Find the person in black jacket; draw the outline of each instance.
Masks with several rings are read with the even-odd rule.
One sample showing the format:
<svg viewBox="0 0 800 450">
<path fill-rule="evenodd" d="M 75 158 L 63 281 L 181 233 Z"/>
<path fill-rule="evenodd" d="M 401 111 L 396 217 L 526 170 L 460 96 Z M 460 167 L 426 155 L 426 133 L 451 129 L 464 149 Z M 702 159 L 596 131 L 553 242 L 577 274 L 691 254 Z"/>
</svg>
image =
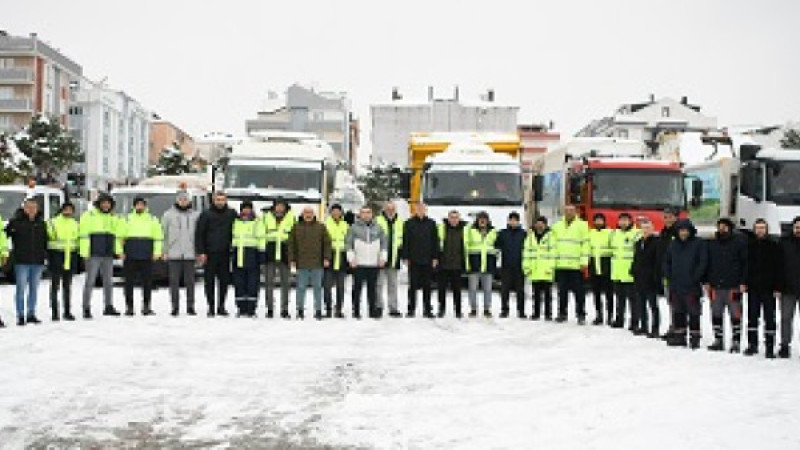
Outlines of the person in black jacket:
<svg viewBox="0 0 800 450">
<path fill-rule="evenodd" d="M 41 323 L 36 316 L 37 293 L 39 284 L 46 260 L 48 235 L 43 216 L 35 199 L 29 198 L 24 201 L 23 206 L 8 223 L 5 230 L 13 245 L 12 255 L 16 282 L 16 301 L 17 325 L 23 326 L 27 323 L 37 324 Z M 28 293 L 27 304 L 27 314 L 25 306 L 25 293 L 26 289 Z"/>
<path fill-rule="evenodd" d="M 674 331 L 666 340 L 668 346 L 686 346 L 687 318 L 690 336 L 690 344 L 692 349 L 699 348 L 700 336 L 700 325 L 702 285 L 707 268 L 708 252 L 705 242 L 697 237 L 697 230 L 687 218 L 676 222 L 677 238 L 671 242 L 665 254 L 663 265 L 663 274 L 667 281 L 669 288 L 669 299 L 673 316 Z"/>
<path fill-rule="evenodd" d="M 525 240 L 527 236 L 526 230 L 520 225 L 520 214 L 514 211 L 509 214 L 506 229 L 499 231 L 494 247 L 501 252 L 501 318 L 508 318 L 509 312 L 510 292 L 515 292 L 517 308 L 517 314 L 520 319 L 525 319 L 524 278 L 522 267 L 522 256 Z"/>
<path fill-rule="evenodd" d="M 455 318 L 462 318 L 461 292 L 462 288 L 462 277 L 466 269 L 465 264 L 466 254 L 464 234 L 466 222 L 462 221 L 458 211 L 453 210 L 448 213 L 448 217 L 439 226 L 439 238 L 441 246 L 441 252 L 438 270 L 438 296 L 439 304 L 438 317 L 444 317 L 446 310 L 446 295 L 448 287 L 452 292 Z"/>
<path fill-rule="evenodd" d="M 659 238 L 654 232 L 653 224 L 648 220 L 644 220 L 640 222 L 642 237 L 635 245 L 631 274 L 634 279 L 634 286 L 637 293 L 635 297 L 635 307 L 637 311 L 633 316 L 639 320 L 635 325 L 634 334 L 639 335 L 646 335 L 651 338 L 659 338 L 660 314 L 658 304 L 658 294 L 662 284 L 659 275 L 661 271 L 658 255 Z M 649 306 L 652 320 L 649 324 L 647 310 Z"/>
<path fill-rule="evenodd" d="M 664 282 L 664 277 L 662 267 L 667 250 L 671 242 L 677 238 L 677 230 L 675 226 L 678 216 L 678 211 L 673 208 L 666 208 L 663 213 L 664 226 L 659 234 L 659 239 L 657 247 L 658 273 L 658 277 L 660 285 L 659 290 L 659 294 L 668 298 L 668 288 Z M 667 302 L 670 312 L 667 319 L 669 322 L 668 331 L 660 337 L 666 340 L 671 334 L 674 329 L 674 326 L 671 321 L 673 316 L 671 310 L 671 303 Z"/>
<path fill-rule="evenodd" d="M 774 347 L 776 327 L 776 295 L 780 289 L 782 266 L 781 262 L 782 258 L 780 246 L 768 236 L 768 222 L 759 218 L 754 222 L 753 235 L 748 243 L 747 300 L 748 317 L 747 321 L 748 339 L 748 346 L 743 354 L 750 356 L 758 353 L 758 335 L 759 321 L 762 308 L 764 312 L 765 332 L 765 356 L 770 359 L 774 358 Z"/>
<path fill-rule="evenodd" d="M 709 256 L 707 278 L 705 288 L 711 301 L 712 323 L 714 332 L 714 342 L 707 348 L 712 351 L 724 351 L 724 336 L 723 329 L 725 308 L 727 308 L 731 316 L 733 336 L 731 354 L 740 352 L 742 308 L 742 295 L 746 290 L 747 272 L 747 242 L 743 237 L 734 231 L 734 224 L 730 219 L 720 218 L 717 223 L 718 230 L 714 239 L 710 240 L 708 244 Z"/>
<path fill-rule="evenodd" d="M 205 294 L 208 305 L 208 316 L 212 317 L 216 314 L 223 316 L 228 316 L 225 304 L 228 289 L 231 282 L 230 251 L 231 253 L 232 231 L 233 223 L 237 216 L 236 212 L 228 206 L 226 193 L 218 191 L 214 195 L 212 207 L 201 214 L 198 218 L 195 233 L 195 249 L 199 262 L 204 265 L 204 274 Z M 215 289 L 217 281 L 219 282 L 219 301 L 216 303 Z"/>
<path fill-rule="evenodd" d="M 800 301 L 800 216 L 793 218 L 791 234 L 783 237 L 780 244 L 783 264 L 781 297 L 780 295 L 781 317 L 781 344 L 777 357 L 790 358 L 790 346 L 792 338 L 794 315 Z"/>
<path fill-rule="evenodd" d="M 407 266 L 409 271 L 408 306 L 408 317 L 414 317 L 416 312 L 416 291 L 421 289 L 423 293 L 423 317 L 428 318 L 433 318 L 431 300 L 431 292 L 432 272 L 437 267 L 440 250 L 438 239 L 437 225 L 433 220 L 426 216 L 427 210 L 426 205 L 419 203 L 416 208 L 414 216 L 404 223 L 403 238 L 400 253 L 401 258 Z"/>
</svg>

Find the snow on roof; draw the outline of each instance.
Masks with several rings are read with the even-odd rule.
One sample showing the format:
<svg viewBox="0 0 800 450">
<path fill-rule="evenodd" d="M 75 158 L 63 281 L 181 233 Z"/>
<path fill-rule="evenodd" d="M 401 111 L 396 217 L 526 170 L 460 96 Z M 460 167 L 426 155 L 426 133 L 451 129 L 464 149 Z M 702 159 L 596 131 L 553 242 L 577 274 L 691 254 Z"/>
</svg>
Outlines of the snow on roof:
<svg viewBox="0 0 800 450">
<path fill-rule="evenodd" d="M 800 149 L 788 149 L 770 148 L 759 151 L 757 155 L 758 158 L 789 161 L 800 161 Z"/>
<path fill-rule="evenodd" d="M 419 133 L 411 133 L 410 142 L 412 144 L 454 142 L 466 143 L 465 142 L 479 143 L 502 142 L 519 142 L 520 140 L 518 133 L 488 132 L 421 132 Z"/>
</svg>

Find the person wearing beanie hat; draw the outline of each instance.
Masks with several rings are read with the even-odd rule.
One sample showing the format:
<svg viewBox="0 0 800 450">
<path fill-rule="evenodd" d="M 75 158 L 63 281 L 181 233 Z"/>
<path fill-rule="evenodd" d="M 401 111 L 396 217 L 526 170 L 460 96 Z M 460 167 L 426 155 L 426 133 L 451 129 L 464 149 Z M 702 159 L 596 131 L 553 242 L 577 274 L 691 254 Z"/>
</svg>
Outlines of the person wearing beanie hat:
<svg viewBox="0 0 800 450">
<path fill-rule="evenodd" d="M 265 293 L 267 310 L 266 314 L 267 318 L 273 318 L 275 306 L 274 292 L 276 277 L 280 290 L 280 314 L 282 318 L 287 319 L 291 318 L 289 312 L 290 270 L 289 265 L 287 243 L 290 233 L 296 222 L 296 219 L 288 203 L 284 200 L 278 198 L 270 210 L 266 212 L 261 220 L 266 236 L 265 269 Z"/>
<path fill-rule="evenodd" d="M 120 257 L 123 259 L 124 291 L 126 305 L 125 316 L 134 316 L 134 303 L 133 299 L 134 285 L 137 280 L 141 281 L 143 296 L 142 315 L 153 315 L 154 313 L 151 307 L 153 263 L 162 257 L 163 235 L 159 219 L 150 214 L 147 208 L 147 203 L 143 197 L 136 197 L 133 202 L 133 210 L 122 221 L 122 241 L 123 251 Z"/>
<path fill-rule="evenodd" d="M 510 293 L 514 292 L 516 302 L 518 319 L 526 319 L 524 289 L 525 279 L 523 271 L 523 252 L 527 232 L 520 222 L 520 214 L 513 210 L 508 216 L 507 225 L 505 229 L 498 231 L 495 247 L 501 254 L 500 274 L 501 280 L 501 318 L 507 318 L 509 314 Z"/>
<path fill-rule="evenodd" d="M 478 305 L 477 294 L 480 285 L 483 293 L 483 316 L 491 319 L 492 284 L 496 267 L 497 251 L 494 246 L 497 238 L 497 232 L 492 225 L 488 213 L 481 211 L 476 216 L 475 222 L 465 229 L 465 244 L 467 255 L 468 293 L 470 308 L 469 318 L 478 318 Z"/>
<path fill-rule="evenodd" d="M 589 231 L 590 260 L 589 261 L 590 285 L 593 293 L 596 315 L 593 325 L 602 325 L 604 316 L 603 300 L 605 300 L 605 317 L 610 326 L 613 320 L 614 305 L 613 284 L 611 280 L 611 257 L 612 253 L 611 242 L 613 230 L 607 227 L 606 216 L 602 213 L 594 213 L 592 227 Z"/>
<path fill-rule="evenodd" d="M 674 328 L 673 333 L 665 340 L 668 346 L 687 347 L 687 324 L 690 337 L 690 345 L 693 350 L 699 348 L 700 336 L 700 325 L 702 286 L 707 268 L 708 258 L 708 250 L 704 240 L 697 238 L 697 230 L 688 219 L 681 219 L 674 224 L 678 235 L 669 245 L 663 264 L 663 274 L 666 279 L 669 290 L 669 300 L 672 305 L 673 322 Z"/>
<path fill-rule="evenodd" d="M 256 219 L 252 201 L 246 200 L 241 203 L 239 217 L 234 221 L 232 235 L 232 246 L 233 250 L 231 257 L 233 268 L 233 277 L 235 292 L 235 300 L 238 311 L 237 317 L 255 317 L 257 305 L 260 279 L 260 264 L 265 247 L 265 233 L 260 221 Z"/>
<path fill-rule="evenodd" d="M 195 293 L 196 229 L 199 213 L 193 210 L 190 196 L 186 191 L 180 190 L 176 196 L 176 203 L 168 210 L 164 214 L 161 220 L 162 233 L 164 238 L 163 258 L 167 265 L 172 312 L 176 317 L 179 313 L 180 282 L 182 278 L 185 286 L 187 304 L 186 314 L 195 315 Z M 208 315 L 213 316 L 215 311 L 211 310 Z"/>
<path fill-rule="evenodd" d="M 77 221 L 74 216 L 75 208 L 73 204 L 67 201 L 63 203 L 57 216 L 49 220 L 47 224 L 48 238 L 48 260 L 51 279 L 50 297 L 52 320 L 57 321 L 62 318 L 67 321 L 73 321 L 74 317 L 71 311 L 71 295 L 72 275 L 77 272 L 79 227 Z M 62 290 L 63 302 L 63 315 L 60 314 L 58 296 L 60 286 Z"/>
<path fill-rule="evenodd" d="M 345 240 L 350 226 L 343 217 L 342 205 L 334 204 L 330 207 L 330 215 L 325 221 L 325 226 L 330 236 L 332 252 L 329 267 L 325 269 L 324 282 L 324 300 L 326 310 L 325 314 L 326 318 L 336 317 L 344 319 L 343 310 L 345 282 L 348 266 L 346 253 Z M 336 297 L 334 308 L 332 290 L 335 285 Z"/>
<path fill-rule="evenodd" d="M 103 290 L 104 306 L 103 315 L 110 316 L 121 316 L 113 304 L 113 260 L 115 256 L 123 254 L 122 241 L 124 234 L 124 223 L 112 212 L 115 205 L 114 199 L 106 193 L 100 193 L 94 203 L 94 208 L 81 216 L 79 224 L 79 232 L 80 238 L 79 251 L 86 264 L 86 275 L 84 283 L 83 304 L 83 319 L 92 319 L 91 308 L 91 297 L 97 276 L 101 275 Z"/>
<path fill-rule="evenodd" d="M 742 307 L 742 296 L 746 290 L 748 257 L 746 240 L 736 232 L 733 222 L 727 218 L 720 218 L 717 222 L 717 231 L 714 238 L 708 242 L 709 253 L 708 270 L 705 288 L 711 302 L 712 322 L 714 333 L 714 343 L 707 348 L 712 351 L 724 351 L 724 314 L 726 309 L 730 312 L 733 335 L 732 344 L 730 350 L 732 354 L 740 352 Z"/>
</svg>

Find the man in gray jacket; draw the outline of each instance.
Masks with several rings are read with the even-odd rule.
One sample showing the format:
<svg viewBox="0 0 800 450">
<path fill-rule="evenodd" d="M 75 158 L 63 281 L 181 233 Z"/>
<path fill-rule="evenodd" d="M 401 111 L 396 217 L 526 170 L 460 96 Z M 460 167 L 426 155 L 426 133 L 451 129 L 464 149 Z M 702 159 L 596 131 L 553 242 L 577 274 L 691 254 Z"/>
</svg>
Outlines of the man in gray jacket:
<svg viewBox="0 0 800 450">
<path fill-rule="evenodd" d="M 377 319 L 381 316 L 380 307 L 377 303 L 377 291 L 376 287 L 379 270 L 384 267 L 387 257 L 387 240 L 384 231 L 373 219 L 373 213 L 369 206 L 363 206 L 360 210 L 358 219 L 349 229 L 345 239 L 345 246 L 347 253 L 347 258 L 353 271 L 353 288 L 352 292 L 353 316 L 356 320 L 361 318 L 360 306 L 361 302 L 361 292 L 363 285 L 367 284 L 367 293 L 369 317 Z"/>
<path fill-rule="evenodd" d="M 196 315 L 194 299 L 195 279 L 195 232 L 197 220 L 199 213 L 192 210 L 191 198 L 186 191 L 179 191 L 175 205 L 166 212 L 162 219 L 162 225 L 164 240 L 164 258 L 167 262 L 172 306 L 172 315 L 177 316 L 179 312 L 179 284 L 182 276 L 186 288 L 187 310 L 188 315 Z M 209 316 L 214 316 L 214 311 L 209 309 Z"/>
</svg>

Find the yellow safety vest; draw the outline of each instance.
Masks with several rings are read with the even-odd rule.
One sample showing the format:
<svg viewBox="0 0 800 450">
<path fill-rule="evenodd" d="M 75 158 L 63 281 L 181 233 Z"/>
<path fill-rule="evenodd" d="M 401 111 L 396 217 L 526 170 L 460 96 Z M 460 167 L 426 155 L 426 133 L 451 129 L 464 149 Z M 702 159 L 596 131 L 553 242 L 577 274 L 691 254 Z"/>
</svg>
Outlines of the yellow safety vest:
<svg viewBox="0 0 800 450">
<path fill-rule="evenodd" d="M 466 242 L 465 249 L 468 255 L 467 264 L 467 271 L 471 270 L 471 263 L 468 256 L 480 256 L 480 268 L 479 272 L 484 273 L 488 271 L 488 260 L 489 256 L 496 256 L 498 252 L 494 247 L 498 232 L 494 229 L 489 229 L 486 233 L 482 233 L 480 229 L 470 226 L 465 228 Z"/>
<path fill-rule="evenodd" d="M 627 283 L 631 283 L 634 281 L 633 277 L 630 273 L 634 255 L 636 242 L 641 238 L 641 231 L 633 227 L 628 230 L 616 229 L 612 236 L 612 243 L 613 253 L 611 261 L 611 277 L 612 281 Z"/>
<path fill-rule="evenodd" d="M 78 251 L 79 229 L 78 221 L 72 217 L 68 218 L 60 214 L 49 220 L 47 229 L 48 235 L 48 249 L 63 252 L 64 256 L 63 268 L 68 271 L 71 266 L 71 262 L 72 252 Z"/>
<path fill-rule="evenodd" d="M 601 229 L 592 228 L 589 232 L 590 251 L 591 255 L 594 259 L 594 270 L 597 275 L 601 274 L 601 258 L 606 257 L 610 257 L 612 254 L 611 239 L 613 232 L 613 230 L 607 228 Z"/>
<path fill-rule="evenodd" d="M 345 251 L 345 238 L 349 229 L 349 225 L 342 217 L 338 222 L 331 217 L 328 217 L 325 222 L 325 225 L 331 239 L 331 245 L 333 253 L 333 270 L 339 270 L 341 265 L 341 253 Z"/>
<path fill-rule="evenodd" d="M 587 222 L 577 217 L 569 224 L 563 219 L 556 223 L 551 229 L 552 237 L 556 255 L 556 269 L 578 270 L 585 266 L 588 266 L 589 255 L 590 251 L 589 244 L 589 230 Z"/>
<path fill-rule="evenodd" d="M 271 211 L 265 214 L 263 218 L 266 242 L 275 244 L 275 260 L 279 260 L 281 257 L 281 253 L 282 245 L 288 241 L 290 233 L 295 224 L 296 218 L 287 211 L 280 223 Z"/>
<path fill-rule="evenodd" d="M 540 240 L 537 240 L 535 231 L 530 230 L 526 238 L 523 250 L 523 270 L 527 277 L 532 281 L 547 281 L 552 282 L 554 278 L 555 254 L 550 231 L 544 233 Z"/>
<path fill-rule="evenodd" d="M 388 243 L 391 247 L 390 256 L 390 260 L 387 267 L 391 268 L 395 268 L 399 254 L 399 249 L 401 248 L 403 240 L 404 228 L 405 221 L 396 216 L 393 226 L 393 242 Z M 382 214 L 377 217 L 376 222 L 383 230 L 388 240 L 390 232 L 389 223 L 383 214 Z"/>
<path fill-rule="evenodd" d="M 249 220 L 236 219 L 234 223 L 232 237 L 232 244 L 237 253 L 237 267 L 244 267 L 244 257 L 246 248 L 251 248 L 257 251 L 263 250 L 265 246 L 265 235 L 262 227 L 257 219 Z"/>
</svg>

